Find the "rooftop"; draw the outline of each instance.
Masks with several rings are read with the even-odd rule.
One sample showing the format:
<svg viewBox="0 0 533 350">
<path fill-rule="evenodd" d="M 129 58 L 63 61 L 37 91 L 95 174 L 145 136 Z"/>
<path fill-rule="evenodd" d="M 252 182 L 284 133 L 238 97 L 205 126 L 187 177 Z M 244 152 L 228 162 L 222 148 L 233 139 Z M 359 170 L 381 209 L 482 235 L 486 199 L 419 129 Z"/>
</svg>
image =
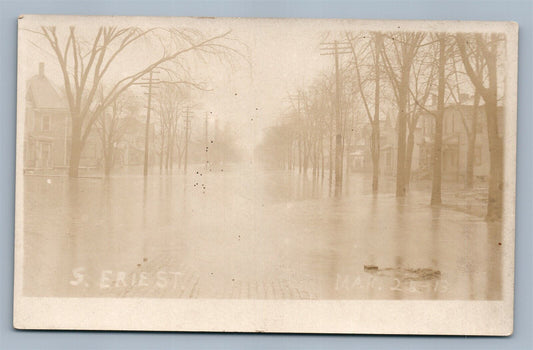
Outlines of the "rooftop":
<svg viewBox="0 0 533 350">
<path fill-rule="evenodd" d="M 67 105 L 66 101 L 58 93 L 48 78 L 47 79 L 44 73 L 44 64 L 39 64 L 39 73 L 31 78 L 27 82 L 27 90 L 26 99 L 31 102 L 35 108 L 50 109 L 66 109 Z"/>
</svg>

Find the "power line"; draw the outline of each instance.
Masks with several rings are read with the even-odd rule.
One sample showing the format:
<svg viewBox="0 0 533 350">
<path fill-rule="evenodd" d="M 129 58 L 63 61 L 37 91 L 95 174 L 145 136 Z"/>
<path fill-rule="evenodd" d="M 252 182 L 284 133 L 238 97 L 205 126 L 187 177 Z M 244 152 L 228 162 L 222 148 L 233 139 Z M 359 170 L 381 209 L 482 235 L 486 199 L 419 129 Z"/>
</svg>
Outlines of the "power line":
<svg viewBox="0 0 533 350">
<path fill-rule="evenodd" d="M 150 71 L 148 79 L 144 78 L 140 80 L 147 81 L 147 83 L 141 83 L 137 84 L 148 88 L 148 92 L 146 93 L 148 97 L 147 107 L 147 112 L 145 132 L 145 151 L 144 158 L 143 175 L 146 177 L 148 174 L 149 152 L 150 121 L 151 115 L 151 104 L 153 92 L 154 85 L 154 80 L 158 80 L 153 78 L 153 73 L 159 73 L 158 71 Z"/>
<path fill-rule="evenodd" d="M 188 147 L 190 135 L 190 125 L 192 116 L 190 112 L 190 107 L 191 106 L 187 105 L 185 113 L 186 120 L 185 121 L 185 139 L 184 160 L 184 173 L 185 175 L 187 171 L 188 159 Z"/>
</svg>

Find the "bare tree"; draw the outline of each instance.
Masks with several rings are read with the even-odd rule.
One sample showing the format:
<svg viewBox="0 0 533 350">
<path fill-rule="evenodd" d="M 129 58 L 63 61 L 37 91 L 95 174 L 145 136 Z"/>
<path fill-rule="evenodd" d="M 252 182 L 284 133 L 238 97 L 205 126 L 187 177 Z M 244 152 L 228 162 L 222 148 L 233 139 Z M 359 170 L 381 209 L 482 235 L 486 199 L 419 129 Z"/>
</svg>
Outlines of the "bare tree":
<svg viewBox="0 0 533 350">
<path fill-rule="evenodd" d="M 159 167 L 161 173 L 164 168 L 172 173 L 175 156 L 177 155 L 179 160 L 183 155 L 185 140 L 184 136 L 185 130 L 179 129 L 180 121 L 183 119 L 181 115 L 185 113 L 184 109 L 188 96 L 188 92 L 184 87 L 177 84 L 173 84 L 169 82 L 161 84 L 159 93 L 156 98 L 157 102 L 156 110 L 159 116 L 159 134 L 160 147 L 159 151 L 160 159 Z M 176 155 L 173 151 L 177 151 Z"/>
<path fill-rule="evenodd" d="M 289 97 L 290 105 L 290 109 L 289 113 L 292 117 L 292 124 L 284 124 L 291 127 L 292 131 L 288 134 L 295 138 L 295 144 L 297 149 L 300 166 L 300 173 L 307 174 L 308 169 L 312 168 L 313 179 L 318 179 L 320 173 L 324 175 L 325 162 L 324 149 L 325 144 L 324 139 L 330 139 L 329 146 L 329 159 L 330 183 L 332 180 L 332 173 L 334 164 L 332 136 L 335 124 L 331 112 L 333 105 L 334 97 L 332 87 L 334 79 L 324 74 L 317 77 L 310 86 L 304 89 L 300 89 L 294 99 Z"/>
<path fill-rule="evenodd" d="M 158 147 L 159 149 L 159 164 L 160 174 L 162 174 L 164 169 L 168 172 L 172 173 L 176 162 L 179 170 L 183 167 L 183 173 L 187 174 L 188 163 L 189 159 L 189 149 L 191 141 L 193 114 L 193 110 L 196 106 L 192 101 L 189 89 L 185 89 L 175 84 L 164 84 L 161 93 L 157 97 L 157 104 L 156 111 L 158 115 L 159 123 Z"/>
<path fill-rule="evenodd" d="M 432 184 L 431 205 L 440 205 L 442 201 L 441 191 L 442 187 L 442 156 L 443 126 L 445 115 L 446 88 L 450 88 L 449 77 L 456 73 L 452 68 L 447 75 L 447 63 L 452 56 L 453 58 L 454 47 L 451 41 L 452 37 L 445 33 L 438 33 L 431 36 L 431 40 L 425 43 L 429 48 L 427 52 L 430 57 L 436 57 L 430 61 L 430 73 L 426 78 L 422 96 L 419 99 L 417 91 L 420 78 L 416 73 L 414 77 L 415 85 L 415 92 L 411 92 L 411 96 L 415 104 L 410 129 L 410 136 L 416 125 L 419 115 L 417 109 L 423 110 L 434 118 L 435 124 L 432 157 Z M 425 106 L 433 87 L 433 79 L 435 68 L 437 71 L 437 103 L 436 110 L 430 110 Z M 412 141 L 408 139 L 408 150 L 412 153 Z M 409 173 L 411 164 L 409 160 Z"/>
<path fill-rule="evenodd" d="M 183 28 L 172 28 L 168 29 L 156 28 L 143 29 L 136 27 L 126 27 L 102 26 L 90 38 L 84 35 L 79 35 L 74 26 L 69 27 L 69 31 L 60 35 L 55 27 L 43 27 L 34 32 L 44 37 L 52 49 L 62 72 L 65 91 L 72 122 L 71 139 L 70 166 L 69 175 L 77 178 L 81 152 L 98 115 L 115 101 L 120 94 L 146 74 L 167 62 L 178 60 L 189 53 L 216 55 L 229 52 L 237 52 L 224 44 L 224 39 L 228 37 L 229 31 L 207 37 L 199 31 Z M 110 82 L 105 79 L 111 79 L 110 74 L 113 64 L 117 62 L 117 58 L 131 54 L 131 48 L 144 42 L 148 38 L 155 38 L 154 42 L 159 42 L 162 54 L 139 70 Z M 94 107 L 94 101 L 98 88 L 105 80 L 109 87 L 102 95 L 102 101 Z"/>
<path fill-rule="evenodd" d="M 474 96 L 470 126 L 469 126 L 465 116 L 462 118 L 467 136 L 468 140 L 467 161 L 466 168 L 465 185 L 466 189 L 472 189 L 474 186 L 474 166 L 475 160 L 476 142 L 478 130 L 478 111 L 479 107 L 480 97 L 479 93 L 476 90 Z"/>
<path fill-rule="evenodd" d="M 415 56 L 425 35 L 424 33 L 407 33 L 397 33 L 386 35 L 389 45 L 385 46 L 381 52 L 385 67 L 394 92 L 398 113 L 397 119 L 398 127 L 398 139 L 397 160 L 396 197 L 404 197 L 406 193 L 406 139 L 408 106 L 411 70 Z"/>
<path fill-rule="evenodd" d="M 361 99 L 365 108 L 366 113 L 372 129 L 372 133 L 370 145 L 373 167 L 372 190 L 376 194 L 378 191 L 379 184 L 380 144 L 380 74 L 381 70 L 380 63 L 380 59 L 383 42 L 382 34 L 375 32 L 369 34 L 370 40 L 366 46 L 358 53 L 355 44 L 355 39 L 349 34 L 347 34 L 347 39 L 350 44 L 353 58 L 353 64 L 356 74 L 356 79 Z M 372 65 L 374 77 L 374 86 L 373 113 L 371 110 L 370 102 L 366 96 L 364 85 L 366 80 L 362 79 L 361 68 L 361 59 L 357 56 L 364 56 L 366 50 L 372 57 Z"/>
<path fill-rule="evenodd" d="M 475 89 L 473 100 L 473 104 L 470 110 L 463 111 L 463 108 L 459 108 L 459 112 L 462 120 L 467 140 L 466 168 L 465 173 L 465 189 L 472 189 L 474 185 L 474 171 L 475 155 L 478 130 L 480 98 L 479 92 Z M 459 73 L 466 74 L 458 70 L 456 63 L 456 58 L 454 54 L 453 59 L 453 74 L 455 78 L 455 82 L 454 86 L 449 85 L 449 89 L 452 98 L 458 106 L 463 103 L 462 98 L 463 95 L 461 87 L 464 82 L 460 77 Z M 482 67 L 482 63 L 479 56 L 475 56 L 475 71 L 479 74 Z"/>
<path fill-rule="evenodd" d="M 474 34 L 470 35 L 462 34 L 457 34 L 456 39 L 459 50 L 466 72 L 475 88 L 484 100 L 484 104 L 487 127 L 490 157 L 490 168 L 488 198 L 487 213 L 486 217 L 489 221 L 501 219 L 502 213 L 503 166 L 503 143 L 501 133 L 498 123 L 498 72 L 497 59 L 499 48 L 498 44 L 503 42 L 504 38 L 500 35 L 496 34 L 485 35 L 481 34 Z M 477 71 L 473 66 L 472 61 L 476 62 L 477 58 L 481 61 L 484 68 Z"/>
<path fill-rule="evenodd" d="M 104 109 L 97 108 L 98 114 L 95 123 L 96 128 L 101 140 L 104 165 L 104 172 L 105 176 L 109 176 L 116 160 L 116 147 L 121 141 L 126 130 L 124 121 L 128 114 L 134 114 L 140 107 L 136 102 L 136 98 L 133 94 L 126 92 L 114 99 L 108 108 Z M 103 88 L 99 88 L 99 99 L 103 98 Z"/>
<path fill-rule="evenodd" d="M 421 113 L 425 110 L 434 87 L 434 75 L 436 68 L 436 63 L 434 57 L 435 52 L 432 46 L 432 42 L 427 42 L 423 55 L 419 59 L 415 58 L 412 71 L 410 96 L 408 104 L 410 107 L 407 119 L 408 132 L 406 150 L 405 183 L 408 188 L 411 179 L 412 163 L 415 138 L 415 133 Z"/>
<path fill-rule="evenodd" d="M 442 174 L 442 149 L 443 127 L 445 103 L 445 91 L 446 83 L 445 68 L 447 57 L 446 53 L 447 35 L 444 33 L 438 33 L 436 36 L 438 43 L 438 73 L 437 110 L 435 114 L 435 133 L 433 151 L 433 169 L 432 182 L 431 205 L 440 205 L 442 202 L 441 194 Z"/>
</svg>

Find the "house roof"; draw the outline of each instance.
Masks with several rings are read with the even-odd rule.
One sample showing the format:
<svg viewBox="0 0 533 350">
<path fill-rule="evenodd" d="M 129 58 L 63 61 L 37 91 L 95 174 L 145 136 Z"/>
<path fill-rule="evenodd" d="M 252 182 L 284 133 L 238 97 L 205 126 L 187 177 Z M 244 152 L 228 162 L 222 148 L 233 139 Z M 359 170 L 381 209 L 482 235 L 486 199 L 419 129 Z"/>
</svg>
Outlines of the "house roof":
<svg viewBox="0 0 533 350">
<path fill-rule="evenodd" d="M 43 75 L 36 75 L 27 81 L 27 90 L 26 99 L 32 102 L 34 108 L 51 109 L 66 109 L 67 107 L 66 101 L 60 96 L 49 80 Z"/>
</svg>

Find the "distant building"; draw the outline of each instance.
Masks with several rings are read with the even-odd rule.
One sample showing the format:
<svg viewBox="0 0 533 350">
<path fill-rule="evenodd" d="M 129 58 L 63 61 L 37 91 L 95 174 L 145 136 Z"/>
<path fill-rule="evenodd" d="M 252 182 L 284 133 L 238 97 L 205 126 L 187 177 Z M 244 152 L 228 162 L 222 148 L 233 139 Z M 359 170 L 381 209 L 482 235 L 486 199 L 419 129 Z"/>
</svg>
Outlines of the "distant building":
<svg viewBox="0 0 533 350">
<path fill-rule="evenodd" d="M 452 103 L 445 106 L 443 125 L 442 158 L 442 173 L 444 179 L 460 181 L 464 180 L 466 173 L 468 145 L 468 133 L 471 129 L 474 112 L 473 100 L 472 96 L 462 95 L 460 103 Z M 431 178 L 435 127 L 435 117 L 427 111 L 422 111 L 419 117 L 414 132 L 414 145 L 412 155 L 411 176 L 419 178 Z M 384 120 L 380 120 L 380 175 L 395 175 L 397 158 L 397 126 L 389 117 Z M 486 179 L 489 173 L 490 163 L 490 158 L 487 135 L 485 109 L 484 105 L 478 105 L 477 110 L 476 138 L 474 156 L 474 176 L 479 179 Z M 348 160 L 352 171 L 372 171 L 372 158 L 370 146 L 372 131 L 371 125 L 367 123 L 362 128 L 362 140 L 355 145 L 350 151 Z M 503 125 L 503 107 L 498 107 L 498 120 L 500 132 Z M 436 109 L 434 102 L 428 109 Z M 406 139 L 409 133 L 407 128 Z"/>
<path fill-rule="evenodd" d="M 443 178 L 451 180 L 464 180 L 467 166 L 468 138 L 472 130 L 473 119 L 476 111 L 476 136 L 474 154 L 474 178 L 485 179 L 489 176 L 490 162 L 490 157 L 487 130 L 487 123 L 484 104 L 479 105 L 475 111 L 472 97 L 463 95 L 460 102 L 446 105 L 444 113 L 442 145 L 442 170 Z M 430 176 L 432 167 L 432 156 L 434 140 L 435 117 L 427 113 L 420 115 L 417 127 L 417 135 L 416 139 L 418 164 L 413 163 L 413 169 L 416 169 L 420 176 Z M 503 126 L 503 108 L 498 106 L 498 121 L 500 133 Z"/>
<path fill-rule="evenodd" d="M 384 115 L 380 122 L 380 175 L 394 175 L 396 167 L 397 141 L 397 131 L 391 120 L 388 116 Z M 362 171 L 372 171 L 373 163 L 371 150 L 372 126 L 366 121 L 361 128 L 361 137 L 352 148 L 349 153 L 349 158 L 350 169 L 355 172 Z"/>
<path fill-rule="evenodd" d="M 24 168 L 28 171 L 51 169 L 62 167 L 66 168 L 68 164 L 69 125 L 69 116 L 67 104 L 60 96 L 55 89 L 52 84 L 46 77 L 44 71 L 44 63 L 39 63 L 39 73 L 27 81 L 24 139 Z"/>
<path fill-rule="evenodd" d="M 38 74 L 27 80 L 24 139 L 24 172 L 41 172 L 60 171 L 68 168 L 70 159 L 71 131 L 70 117 L 67 102 L 57 91 L 51 82 L 45 75 L 45 68 L 44 63 L 39 63 Z M 96 133 L 91 132 L 87 140 L 82 153 L 80 163 L 81 168 L 91 168 L 98 167 L 100 151 Z"/>
<path fill-rule="evenodd" d="M 122 119 L 121 124 L 121 128 L 123 131 L 122 137 L 116 146 L 115 165 L 120 166 L 131 166 L 144 165 L 145 147 L 146 122 L 134 116 L 130 116 Z M 151 147 L 149 150 L 149 160 L 152 165 L 155 160 L 157 150 L 153 142 L 151 142 Z M 154 141 L 155 137 L 154 123 L 151 123 L 149 133 L 150 140 Z"/>
</svg>

